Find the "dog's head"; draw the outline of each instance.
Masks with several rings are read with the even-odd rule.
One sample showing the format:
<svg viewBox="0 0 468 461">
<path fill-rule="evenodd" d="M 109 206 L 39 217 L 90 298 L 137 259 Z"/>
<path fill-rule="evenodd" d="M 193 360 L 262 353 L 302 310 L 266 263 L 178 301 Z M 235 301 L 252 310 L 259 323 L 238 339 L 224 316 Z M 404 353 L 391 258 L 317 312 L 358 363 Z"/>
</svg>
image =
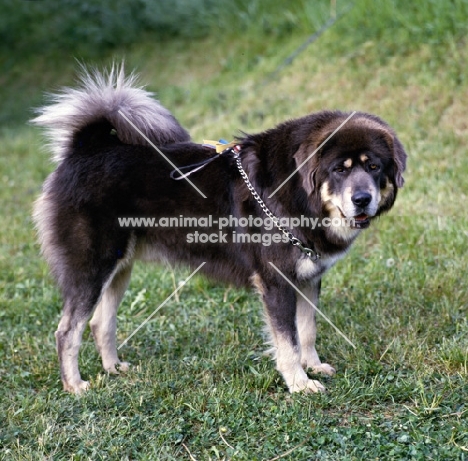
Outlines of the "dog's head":
<svg viewBox="0 0 468 461">
<path fill-rule="evenodd" d="M 323 217 L 342 219 L 339 233 L 345 237 L 346 229 L 362 229 L 368 227 L 372 219 L 391 208 L 396 198 L 398 188 L 402 187 L 404 181 L 402 176 L 406 162 L 406 154 L 400 142 L 391 128 L 377 117 L 368 114 L 356 113 L 347 121 L 348 114 L 337 112 L 323 112 L 310 117 L 309 133 L 302 132 L 298 135 L 303 139 L 294 157 L 302 178 L 303 187 L 311 199 L 316 196 L 320 201 Z"/>
</svg>

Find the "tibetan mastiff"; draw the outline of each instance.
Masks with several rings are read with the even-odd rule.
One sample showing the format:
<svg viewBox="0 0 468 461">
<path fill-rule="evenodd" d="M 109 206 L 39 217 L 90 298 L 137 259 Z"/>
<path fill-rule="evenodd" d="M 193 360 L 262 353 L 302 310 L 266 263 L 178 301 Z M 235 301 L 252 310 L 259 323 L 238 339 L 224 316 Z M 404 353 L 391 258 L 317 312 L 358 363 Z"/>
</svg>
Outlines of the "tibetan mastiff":
<svg viewBox="0 0 468 461">
<path fill-rule="evenodd" d="M 179 262 L 220 281 L 237 286 L 254 286 L 262 297 L 277 367 L 290 391 L 315 392 L 325 390 L 320 382 L 309 378 L 306 371 L 334 375 L 334 368 L 320 360 L 315 347 L 316 334 L 315 307 L 318 303 L 321 277 L 338 260 L 344 256 L 357 236 L 377 217 L 391 208 L 402 185 L 407 154 L 394 131 L 378 117 L 360 112 L 323 111 L 285 122 L 262 133 L 241 136 L 219 155 L 211 146 L 195 144 L 172 114 L 139 85 L 134 75 L 124 76 L 123 66 L 115 66 L 107 72 L 84 71 L 76 88 L 67 88 L 53 96 L 50 104 L 40 109 L 33 123 L 46 128 L 57 167 L 46 180 L 34 208 L 34 217 L 43 253 L 63 295 L 63 313 L 55 334 L 64 390 L 79 394 L 90 386 L 80 375 L 78 357 L 83 332 L 88 321 L 105 370 L 111 374 L 126 371 L 130 365 L 119 360 L 116 347 L 116 312 L 129 282 L 135 260 Z M 190 216 L 191 228 L 178 225 Z"/>
</svg>

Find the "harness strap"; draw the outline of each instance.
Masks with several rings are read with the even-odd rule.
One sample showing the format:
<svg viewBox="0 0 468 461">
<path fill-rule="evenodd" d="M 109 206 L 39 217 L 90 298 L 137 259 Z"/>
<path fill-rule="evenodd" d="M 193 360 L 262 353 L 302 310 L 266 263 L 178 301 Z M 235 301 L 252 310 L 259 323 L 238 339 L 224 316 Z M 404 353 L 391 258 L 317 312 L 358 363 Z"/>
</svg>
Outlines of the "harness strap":
<svg viewBox="0 0 468 461">
<path fill-rule="evenodd" d="M 174 180 L 180 180 L 184 179 L 188 177 L 192 174 L 200 170 L 210 163 L 215 160 L 220 156 L 217 155 L 200 162 L 193 164 L 180 167 L 176 170 L 171 171 L 170 178 Z M 189 170 L 181 175 L 180 176 L 179 171 L 182 172 L 186 170 Z"/>
<path fill-rule="evenodd" d="M 224 154 L 230 153 L 232 148 L 237 144 L 234 141 L 230 142 L 222 139 L 218 141 L 204 140 L 203 146 L 215 150 L 218 155 L 214 156 L 202 161 L 197 163 L 184 166 L 177 169 L 179 170 L 173 170 L 170 174 L 170 178 L 174 180 L 180 180 L 184 179 L 188 177 L 192 174 L 204 168 L 204 167 Z M 182 172 L 186 170 L 188 170 L 187 173 L 180 175 L 178 171 Z"/>
</svg>

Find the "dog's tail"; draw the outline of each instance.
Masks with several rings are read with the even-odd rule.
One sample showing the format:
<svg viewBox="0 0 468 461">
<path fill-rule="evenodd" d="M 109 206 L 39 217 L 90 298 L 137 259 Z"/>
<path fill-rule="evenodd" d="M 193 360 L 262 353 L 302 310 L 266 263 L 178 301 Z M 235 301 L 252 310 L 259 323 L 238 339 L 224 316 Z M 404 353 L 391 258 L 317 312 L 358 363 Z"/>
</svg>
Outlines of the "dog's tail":
<svg viewBox="0 0 468 461">
<path fill-rule="evenodd" d="M 124 65 L 113 65 L 108 72 L 90 71 L 83 67 L 77 88 L 65 88 L 59 93 L 50 95 L 52 104 L 38 109 L 38 116 L 30 122 L 46 128 L 54 161 L 59 162 L 71 154 L 73 146 L 96 141 L 96 136 L 89 132 L 93 124 L 107 120 L 112 127 L 120 141 L 126 144 L 161 145 L 190 140 L 190 136 L 169 111 L 153 98 L 153 94 L 138 85 L 138 79 L 134 73 L 125 78 Z M 86 136 L 79 136 L 87 129 Z"/>
</svg>

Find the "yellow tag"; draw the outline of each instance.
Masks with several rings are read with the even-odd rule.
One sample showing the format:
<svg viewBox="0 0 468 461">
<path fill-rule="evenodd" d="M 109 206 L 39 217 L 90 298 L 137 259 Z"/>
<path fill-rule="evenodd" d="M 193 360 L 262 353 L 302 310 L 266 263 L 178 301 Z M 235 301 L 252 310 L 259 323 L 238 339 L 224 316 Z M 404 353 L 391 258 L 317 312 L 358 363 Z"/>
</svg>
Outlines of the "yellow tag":
<svg viewBox="0 0 468 461">
<path fill-rule="evenodd" d="M 229 143 L 222 143 L 218 141 L 208 140 L 204 140 L 202 144 L 214 148 L 218 154 L 222 153 L 225 150 L 238 144 L 236 141 L 232 141 Z"/>
</svg>

